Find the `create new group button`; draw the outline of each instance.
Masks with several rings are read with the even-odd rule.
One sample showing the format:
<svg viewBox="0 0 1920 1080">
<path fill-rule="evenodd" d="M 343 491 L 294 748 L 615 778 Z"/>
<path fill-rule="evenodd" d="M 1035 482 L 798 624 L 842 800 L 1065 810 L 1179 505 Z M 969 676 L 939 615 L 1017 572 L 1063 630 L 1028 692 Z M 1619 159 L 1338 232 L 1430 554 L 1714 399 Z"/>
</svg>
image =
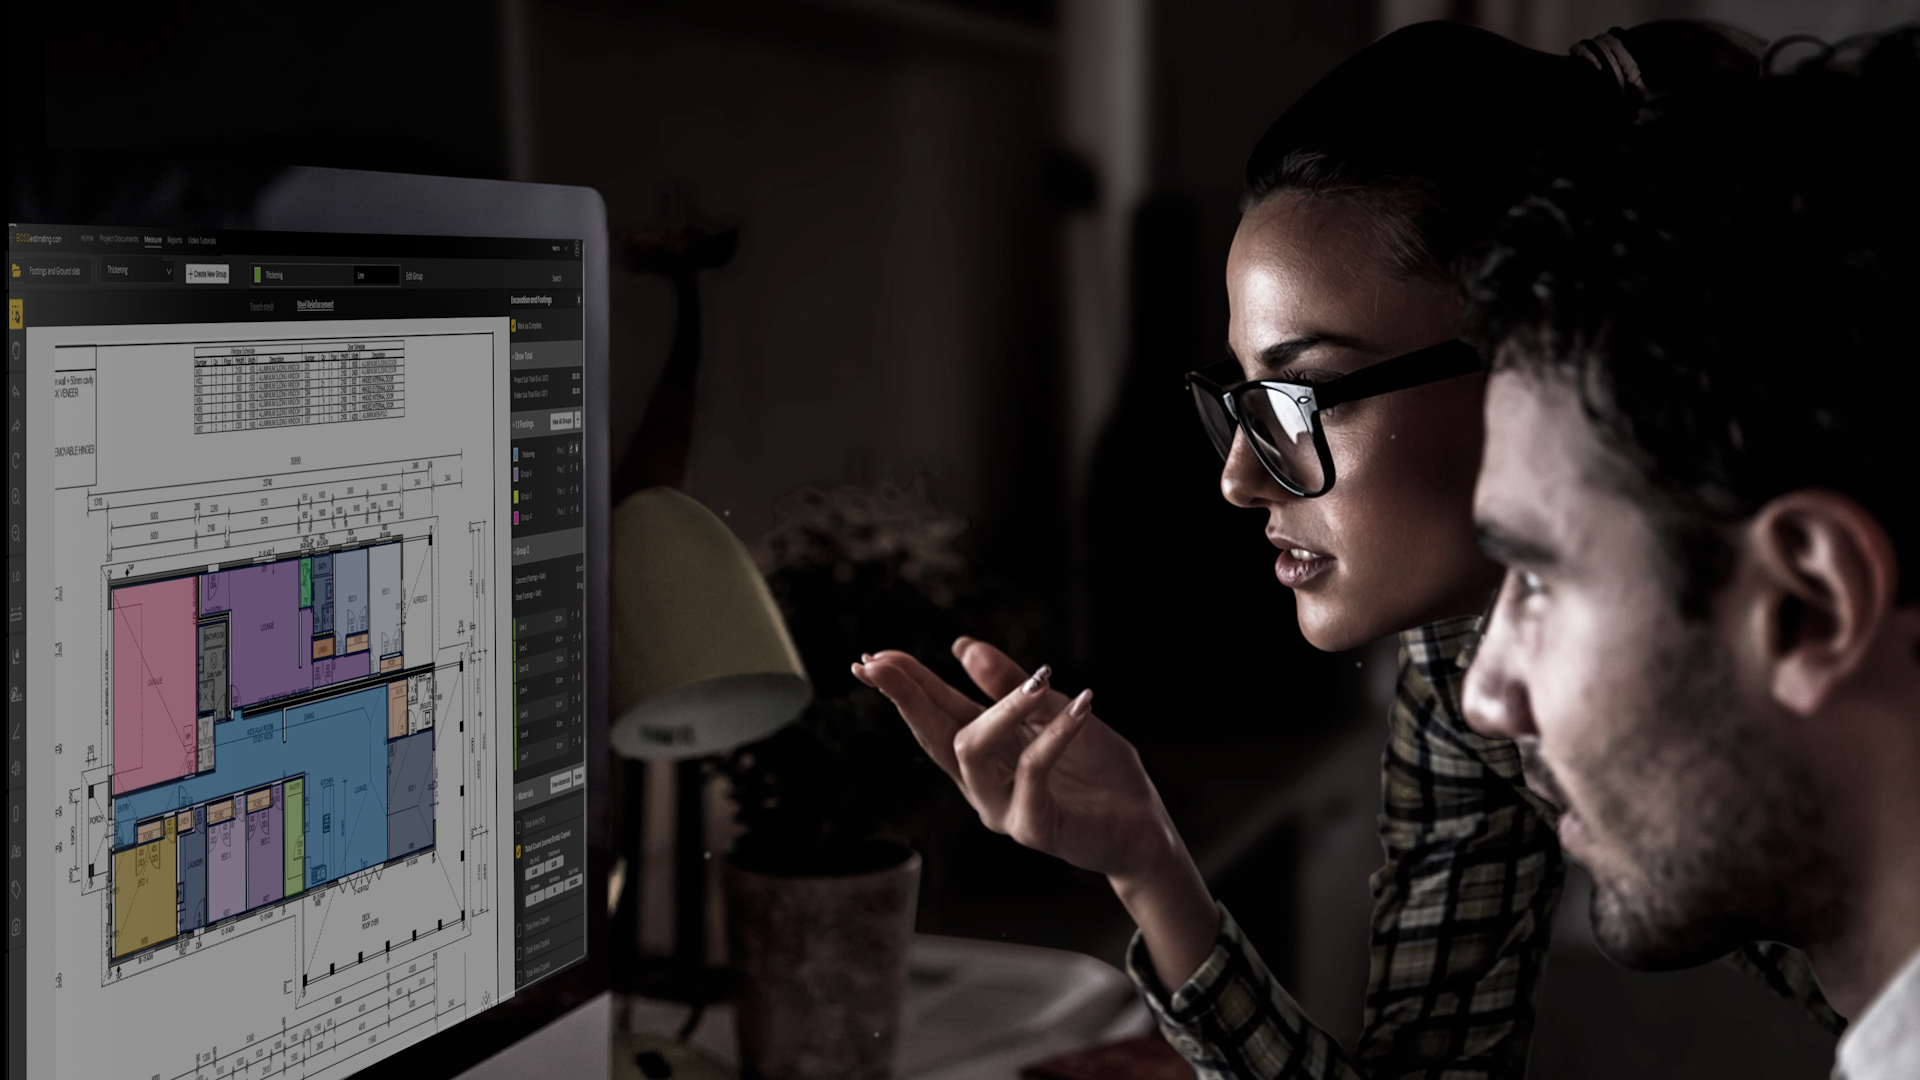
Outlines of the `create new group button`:
<svg viewBox="0 0 1920 1080">
<path fill-rule="evenodd" d="M 187 284 L 217 284 L 224 285 L 230 283 L 230 265 L 225 263 L 186 263 L 183 281 Z"/>
</svg>

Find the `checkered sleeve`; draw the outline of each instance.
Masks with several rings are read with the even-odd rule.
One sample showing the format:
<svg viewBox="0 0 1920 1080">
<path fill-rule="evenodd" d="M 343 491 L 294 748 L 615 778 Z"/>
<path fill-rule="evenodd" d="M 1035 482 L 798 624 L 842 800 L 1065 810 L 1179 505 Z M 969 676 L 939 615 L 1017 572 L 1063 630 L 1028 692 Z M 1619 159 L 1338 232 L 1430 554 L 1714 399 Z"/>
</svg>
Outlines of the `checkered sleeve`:
<svg viewBox="0 0 1920 1080">
<path fill-rule="evenodd" d="M 1550 808 L 1525 789 L 1518 754 L 1510 742 L 1478 736 L 1465 725 L 1459 699 L 1467 660 L 1481 621 L 1473 616 L 1430 624 L 1402 634 L 1400 676 L 1383 766 L 1382 868 L 1373 875 L 1372 959 L 1363 1033 L 1355 1052 L 1364 1073 L 1373 1077 L 1515 1079 L 1523 1075 L 1535 1018 L 1533 995 L 1544 966 L 1564 872 Z"/>
<path fill-rule="evenodd" d="M 1214 950 L 1186 982 L 1170 993 L 1158 979 L 1141 935 L 1136 933 L 1126 953 L 1126 966 L 1169 1043 L 1189 1062 L 1200 1080 L 1360 1080 L 1361 1076 L 1338 1041 L 1316 1026 L 1272 975 L 1225 907 L 1219 904 L 1221 926 Z"/>
<path fill-rule="evenodd" d="M 1532 991 L 1543 965 L 1563 872 L 1550 821 L 1521 788 L 1518 758 L 1510 744 L 1478 737 L 1458 721 L 1462 658 L 1477 633 L 1477 617 L 1436 623 L 1403 635 L 1399 682 L 1383 769 L 1385 866 L 1373 876 L 1372 964 L 1364 1033 L 1351 1054 L 1310 1020 L 1270 973 L 1224 908 L 1217 947 L 1188 981 L 1170 993 L 1158 982 L 1142 941 L 1137 935 L 1127 955 L 1128 968 L 1168 1039 L 1206 1080 L 1231 1077 L 1251 1080 L 1412 1077 L 1477 1080 L 1522 1076 L 1533 1020 Z"/>
</svg>

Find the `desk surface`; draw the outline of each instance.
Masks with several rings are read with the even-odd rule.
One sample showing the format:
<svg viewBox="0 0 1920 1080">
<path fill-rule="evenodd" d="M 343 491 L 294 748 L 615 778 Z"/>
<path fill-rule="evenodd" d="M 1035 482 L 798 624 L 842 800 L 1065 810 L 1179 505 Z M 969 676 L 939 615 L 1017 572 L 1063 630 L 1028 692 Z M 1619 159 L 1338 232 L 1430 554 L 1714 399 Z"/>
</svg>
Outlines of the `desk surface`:
<svg viewBox="0 0 1920 1080">
<path fill-rule="evenodd" d="M 1127 976 L 1109 964 L 1079 953 L 1010 943 L 916 934 L 909 951 L 909 981 L 895 1071 L 900 1080 L 1016 1080 L 1019 1068 L 1065 1051 L 1150 1030 L 1151 1021 Z M 689 1042 L 730 1067 L 738 1062 L 731 1005 L 710 1006 Z M 688 1006 L 649 999 L 631 999 L 627 1005 L 631 1030 L 671 1033 L 686 1019 Z"/>
</svg>

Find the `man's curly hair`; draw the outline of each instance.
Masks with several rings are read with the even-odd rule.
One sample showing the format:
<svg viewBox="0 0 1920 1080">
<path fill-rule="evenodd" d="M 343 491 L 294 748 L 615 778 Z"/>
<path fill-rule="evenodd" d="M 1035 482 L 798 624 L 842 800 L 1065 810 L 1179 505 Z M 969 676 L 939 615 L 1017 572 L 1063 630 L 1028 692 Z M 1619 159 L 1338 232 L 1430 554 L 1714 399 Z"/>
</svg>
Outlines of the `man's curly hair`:
<svg viewBox="0 0 1920 1080">
<path fill-rule="evenodd" d="M 1556 177 L 1510 211 L 1496 240 L 1462 281 L 1474 334 L 1496 369 L 1569 379 L 1605 444 L 1618 453 L 1613 478 L 1650 513 L 1665 542 L 1681 607 L 1691 618 L 1703 615 L 1728 566 L 1724 530 L 1784 492 L 1805 488 L 1836 490 L 1858 501 L 1888 529 L 1903 567 L 1900 603 L 1920 597 L 1920 233 L 1920 26 L 1911 25 L 1829 47 L 1787 73 L 1666 101 L 1658 114 L 1611 143 L 1562 162 Z"/>
</svg>

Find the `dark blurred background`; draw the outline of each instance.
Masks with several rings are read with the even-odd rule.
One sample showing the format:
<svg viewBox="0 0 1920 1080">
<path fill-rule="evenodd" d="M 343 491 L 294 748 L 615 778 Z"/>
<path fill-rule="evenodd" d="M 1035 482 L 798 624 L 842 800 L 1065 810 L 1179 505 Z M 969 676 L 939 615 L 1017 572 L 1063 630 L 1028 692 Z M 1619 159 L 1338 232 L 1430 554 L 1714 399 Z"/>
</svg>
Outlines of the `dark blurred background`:
<svg viewBox="0 0 1920 1080">
<path fill-rule="evenodd" d="M 705 340 L 688 489 L 749 539 L 773 525 L 776 499 L 803 486 L 923 482 L 933 502 L 969 521 L 959 547 L 1007 600 L 1000 626 L 1028 663 L 1053 662 L 1060 687 L 1096 686 L 1101 715 L 1137 742 L 1204 871 L 1302 1002 L 1343 1038 L 1358 1030 L 1385 700 L 1394 675 L 1391 643 L 1340 655 L 1317 654 L 1299 638 L 1260 523 L 1218 498 L 1218 463 L 1192 417 L 1180 375 L 1220 356 L 1227 322 L 1223 278 L 1244 155 L 1267 124 L 1316 78 L 1379 34 L 1423 18 L 1468 20 L 1553 52 L 1608 27 L 1674 15 L 1724 19 L 1768 39 L 1802 31 L 1832 38 L 1920 15 L 1908 0 L 519 0 L 344 3 L 13 4 L 8 13 L 12 146 L 231 162 L 236 186 L 276 164 L 322 165 L 589 185 L 603 193 L 617 235 L 681 222 L 741 228 L 738 256 L 704 280 Z M 1594 954 L 1584 927 L 1584 882 L 1572 881 L 1549 970 L 1534 1075 L 1824 1077 L 1832 1043 L 1765 991 L 1718 967 L 1663 977 L 1620 972 Z M 920 930 L 1071 947 L 1117 963 L 1132 928 L 1102 882 L 987 833 L 949 791 L 927 836 Z M 675 331 L 670 285 L 616 268 L 612 283 L 613 437 L 616 456 L 639 422 Z"/>
</svg>

